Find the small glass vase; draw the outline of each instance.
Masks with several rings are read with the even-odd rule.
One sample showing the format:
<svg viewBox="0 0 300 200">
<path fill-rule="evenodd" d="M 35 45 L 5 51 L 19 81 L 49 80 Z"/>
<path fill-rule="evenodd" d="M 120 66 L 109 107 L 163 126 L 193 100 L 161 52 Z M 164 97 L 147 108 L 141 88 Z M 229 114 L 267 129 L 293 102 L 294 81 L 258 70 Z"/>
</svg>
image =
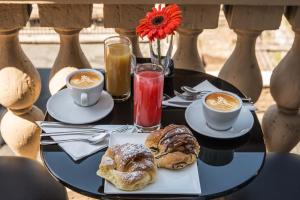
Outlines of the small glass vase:
<svg viewBox="0 0 300 200">
<path fill-rule="evenodd" d="M 150 49 L 150 55 L 151 61 L 154 65 L 155 64 L 163 66 L 164 70 L 164 73 L 165 77 L 171 76 L 173 68 L 172 70 L 171 67 L 173 65 L 171 57 L 173 48 L 173 35 L 170 36 L 163 40 L 160 40 L 158 44 L 157 41 L 149 43 Z M 160 54 L 160 60 L 158 55 L 158 54 Z M 164 48 L 167 46 L 168 46 L 168 48 Z M 155 49 L 156 51 L 156 52 L 154 51 Z"/>
</svg>

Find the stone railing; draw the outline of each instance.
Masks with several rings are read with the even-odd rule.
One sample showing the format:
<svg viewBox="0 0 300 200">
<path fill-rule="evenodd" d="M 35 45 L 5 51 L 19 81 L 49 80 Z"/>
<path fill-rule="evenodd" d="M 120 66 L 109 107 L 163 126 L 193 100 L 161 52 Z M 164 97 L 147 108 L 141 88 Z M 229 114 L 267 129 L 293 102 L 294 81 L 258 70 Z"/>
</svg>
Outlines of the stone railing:
<svg viewBox="0 0 300 200">
<path fill-rule="evenodd" d="M 39 148 L 39 139 L 40 130 L 33 121 L 43 119 L 43 112 L 33 105 L 41 93 L 41 82 L 39 74 L 23 51 L 18 40 L 18 32 L 26 23 L 29 17 L 32 3 L 38 3 L 41 26 L 53 27 L 60 36 L 60 49 L 52 67 L 49 84 L 50 90 L 52 94 L 56 92 L 63 86 L 66 75 L 77 68 L 90 68 L 91 66 L 82 51 L 79 42 L 80 29 L 91 26 L 92 3 L 104 3 L 104 26 L 108 28 L 115 28 L 116 32 L 132 39 L 134 54 L 141 56 L 138 40 L 135 31 L 138 21 L 156 3 L 179 3 L 183 12 L 183 23 L 178 30 L 179 38 L 177 42 L 178 47 L 173 58 L 177 68 L 204 71 L 197 47 L 197 38 L 204 29 L 217 28 L 219 13 L 222 6 L 230 28 L 234 30 L 237 35 L 237 40 L 235 48 L 220 72 L 219 76 L 233 84 L 256 102 L 262 90 L 262 78 L 255 54 L 255 48 L 256 38 L 265 30 L 278 29 L 282 16 L 286 16 L 295 33 L 294 44 L 286 56 L 278 65 L 274 71 L 271 80 L 271 92 L 277 104 L 270 107 L 263 118 L 263 130 L 267 146 L 270 151 L 279 151 L 288 152 L 297 144 L 300 138 L 300 118 L 299 114 L 300 98 L 300 0 L 294 0 L 164 0 L 75 0 L 40 0 L 36 1 L 10 0 L 0 0 L 0 103 L 8 109 L 1 122 L 1 132 L 6 142 L 16 154 L 28 157 L 35 158 Z"/>
</svg>

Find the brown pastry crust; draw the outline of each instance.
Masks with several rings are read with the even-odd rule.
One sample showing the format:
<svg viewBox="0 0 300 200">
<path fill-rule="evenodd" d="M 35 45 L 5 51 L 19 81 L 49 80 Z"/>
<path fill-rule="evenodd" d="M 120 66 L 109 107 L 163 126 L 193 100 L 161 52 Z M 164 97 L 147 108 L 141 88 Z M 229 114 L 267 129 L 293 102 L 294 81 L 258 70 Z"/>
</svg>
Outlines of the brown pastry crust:
<svg viewBox="0 0 300 200">
<path fill-rule="evenodd" d="M 151 183 L 155 181 L 157 168 L 154 157 L 150 150 L 143 145 L 139 144 L 133 144 L 128 143 L 121 145 L 116 145 L 112 147 L 109 147 L 103 156 L 97 174 L 98 175 L 104 178 L 113 184 L 118 188 L 122 190 L 126 190 L 131 191 L 140 189 Z"/>
<path fill-rule="evenodd" d="M 158 167 L 162 168 L 175 169 L 180 169 L 185 167 L 195 162 L 199 153 L 200 147 L 196 139 L 193 135 L 191 131 L 185 126 L 181 125 L 175 125 L 171 124 L 163 129 L 150 133 L 145 142 L 145 145 L 151 150 L 155 157 Z"/>
</svg>

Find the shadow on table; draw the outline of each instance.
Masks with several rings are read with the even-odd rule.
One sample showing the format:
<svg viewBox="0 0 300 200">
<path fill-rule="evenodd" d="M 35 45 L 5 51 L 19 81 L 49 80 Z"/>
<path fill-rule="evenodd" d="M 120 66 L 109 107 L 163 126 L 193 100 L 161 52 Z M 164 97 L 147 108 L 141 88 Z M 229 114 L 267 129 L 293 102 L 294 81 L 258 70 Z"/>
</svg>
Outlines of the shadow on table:
<svg viewBox="0 0 300 200">
<path fill-rule="evenodd" d="M 39 74 L 40 73 L 42 85 L 41 93 L 39 98 L 35 104 L 38 107 L 44 112 L 46 111 L 46 104 L 49 97 L 51 96 L 48 85 L 48 79 L 51 69 L 47 69 L 41 68 L 43 69 L 38 69 Z"/>
<path fill-rule="evenodd" d="M 299 173 L 300 165 L 300 156 L 295 154 L 283 153 L 268 153 L 266 158 L 265 165 L 262 170 L 260 174 L 254 181 L 244 188 L 233 194 L 226 197 L 225 200 L 291 200 L 300 199 L 300 171 Z"/>
</svg>

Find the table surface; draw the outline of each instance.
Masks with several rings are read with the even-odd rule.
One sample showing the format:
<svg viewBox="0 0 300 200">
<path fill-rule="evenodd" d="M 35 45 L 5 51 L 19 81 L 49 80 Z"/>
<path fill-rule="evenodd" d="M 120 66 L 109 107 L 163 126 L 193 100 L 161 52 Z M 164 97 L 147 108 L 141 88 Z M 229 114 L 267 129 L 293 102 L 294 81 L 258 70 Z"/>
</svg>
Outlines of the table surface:
<svg viewBox="0 0 300 200">
<path fill-rule="evenodd" d="M 266 151 L 259 122 L 254 112 L 253 114 L 254 120 L 254 124 L 250 132 L 240 138 L 224 140 L 219 140 L 206 137 L 194 132 L 194 134 L 198 141 L 201 147 L 199 157 L 197 161 L 202 193 L 200 196 L 168 195 L 114 195 L 112 196 L 103 194 L 104 188 L 104 180 L 96 174 L 101 158 L 105 151 L 105 149 L 98 152 L 80 161 L 73 161 L 58 145 L 45 146 L 41 146 L 41 154 L 44 162 L 49 171 L 53 175 L 64 185 L 82 194 L 92 197 L 120 197 L 123 199 L 139 199 L 168 198 L 177 199 L 175 198 L 207 199 L 214 198 L 226 195 L 238 190 L 247 184 L 258 175 L 264 163 Z M 183 85 L 194 86 L 202 81 L 207 80 L 217 87 L 237 94 L 243 96 L 237 89 L 228 83 L 220 79 L 204 73 L 176 69 L 174 72 L 174 77 L 168 81 L 169 93 L 173 88 L 177 89 Z M 121 103 L 116 103 L 112 112 L 106 117 L 95 124 L 132 124 L 133 120 L 133 106 L 132 97 L 128 101 Z M 182 124 L 187 125 L 184 116 L 185 109 L 179 108 L 168 107 L 163 109 L 162 120 L 162 125 L 165 126 L 171 124 Z M 46 120 L 54 120 L 48 114 Z"/>
</svg>

